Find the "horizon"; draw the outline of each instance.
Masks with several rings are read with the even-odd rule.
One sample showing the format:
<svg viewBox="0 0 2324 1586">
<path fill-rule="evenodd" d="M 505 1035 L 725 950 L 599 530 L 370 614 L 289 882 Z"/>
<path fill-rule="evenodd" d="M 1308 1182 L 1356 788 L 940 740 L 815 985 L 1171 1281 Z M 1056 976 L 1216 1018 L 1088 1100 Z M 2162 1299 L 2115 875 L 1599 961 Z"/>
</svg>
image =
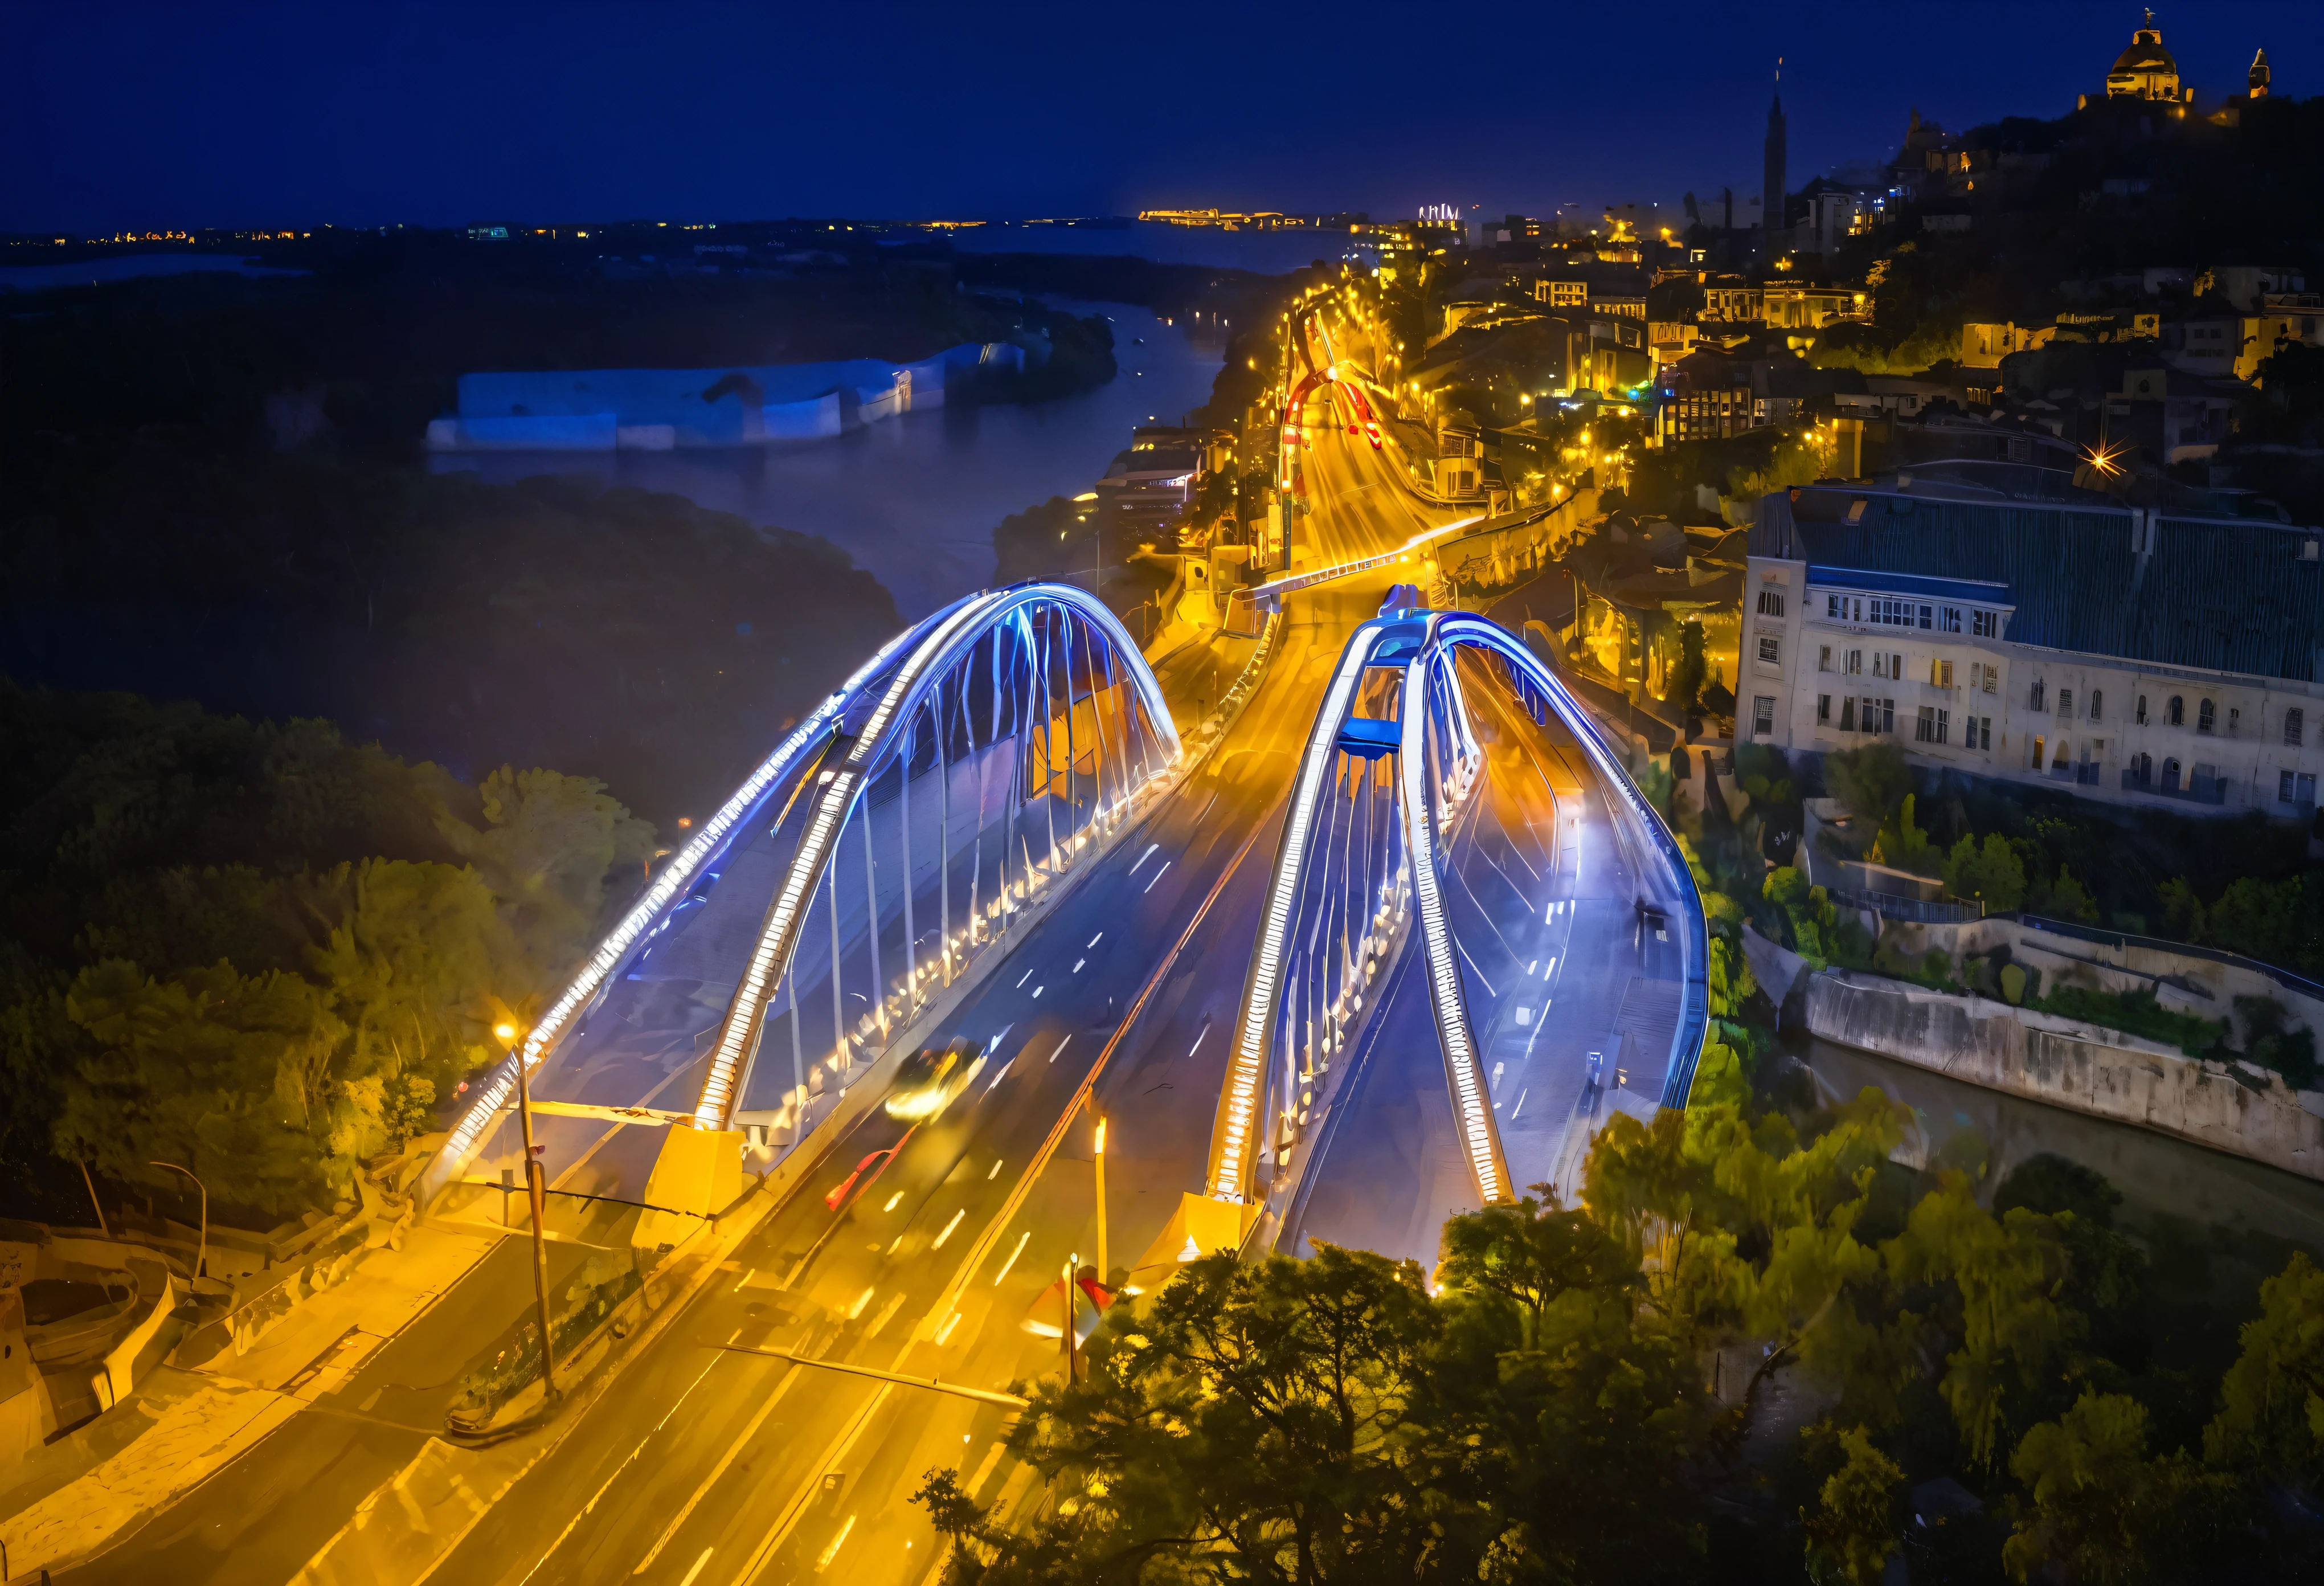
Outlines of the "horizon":
<svg viewBox="0 0 2324 1586">
<path fill-rule="evenodd" d="M 1162 207 L 1395 216 L 1451 201 L 1472 217 L 1633 202 L 1675 205 L 1683 191 L 1758 193 L 1759 141 L 1780 56 L 1794 182 L 1894 152 L 1912 109 L 1956 131 L 2015 115 L 2054 118 L 2098 86 L 2139 9 L 2080 3 L 2014 17 L 2012 50 L 1962 83 L 1959 51 L 1930 48 L 1922 13 L 1872 17 L 1827 4 L 1792 13 L 1779 32 L 1713 5 L 1687 4 L 1667 16 L 1674 48 L 1645 68 L 1607 63 L 1586 37 L 1578 70 L 1560 72 L 1574 36 L 1553 19 L 1518 18 L 1496 35 L 1490 59 L 1550 62 L 1537 80 L 1495 69 L 1464 33 L 1427 32 L 1419 45 L 1472 61 L 1382 84 L 1382 50 L 1404 59 L 1411 26 L 1382 5 L 1344 8 L 1339 28 L 1264 18 L 1227 37 L 1181 44 L 1139 22 L 1038 5 L 982 28 L 929 6 L 874 29 L 850 17 L 696 11 L 641 36 L 620 7 L 507 9 L 479 17 L 430 5 L 401 6 L 386 18 L 254 7 L 222 22 L 133 5 L 43 13 L 24 28 L 25 57 L 47 63 L 0 115 L 21 161 L 0 224 L 12 235 L 167 229 L 455 227 L 499 220 L 558 225 L 624 215 L 856 220 L 1110 218 Z M 2156 22 L 2202 103 L 2238 90 L 2253 50 L 2268 46 L 2279 97 L 2317 92 L 2317 65 L 2283 47 L 2305 33 L 2306 8 L 2272 3 L 2160 14 Z M 887 70 L 788 69 L 799 60 L 900 61 Z M 532 59 L 524 82 L 503 82 L 498 61 Z"/>
</svg>

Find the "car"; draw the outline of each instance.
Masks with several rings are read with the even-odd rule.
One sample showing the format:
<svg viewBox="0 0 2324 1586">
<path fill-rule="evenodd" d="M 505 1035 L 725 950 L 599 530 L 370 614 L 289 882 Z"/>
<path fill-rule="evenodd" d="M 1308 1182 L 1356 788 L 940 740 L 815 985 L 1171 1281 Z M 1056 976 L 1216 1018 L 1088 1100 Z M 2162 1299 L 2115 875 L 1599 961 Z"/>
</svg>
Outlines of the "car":
<svg viewBox="0 0 2324 1586">
<path fill-rule="evenodd" d="M 926 1047 L 906 1058 L 900 1065 L 892 1088 L 883 1105 L 889 1117 L 915 1124 L 938 1117 L 968 1086 L 986 1065 L 983 1056 L 975 1055 L 973 1042 L 958 1037 L 942 1048 Z"/>
</svg>

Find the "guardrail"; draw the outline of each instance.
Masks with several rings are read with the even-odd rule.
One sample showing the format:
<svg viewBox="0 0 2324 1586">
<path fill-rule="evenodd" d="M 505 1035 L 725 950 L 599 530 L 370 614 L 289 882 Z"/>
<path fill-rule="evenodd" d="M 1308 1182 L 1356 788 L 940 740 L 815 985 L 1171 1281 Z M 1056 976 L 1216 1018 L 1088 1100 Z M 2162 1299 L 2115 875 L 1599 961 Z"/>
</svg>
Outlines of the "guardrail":
<svg viewBox="0 0 2324 1586">
<path fill-rule="evenodd" d="M 1859 891 L 1826 886 L 1827 898 L 1840 907 L 1865 909 L 1890 919 L 1925 924 L 1960 924 L 1985 917 L 1981 902 L 1948 902 L 1911 898 L 1901 895 Z"/>
</svg>

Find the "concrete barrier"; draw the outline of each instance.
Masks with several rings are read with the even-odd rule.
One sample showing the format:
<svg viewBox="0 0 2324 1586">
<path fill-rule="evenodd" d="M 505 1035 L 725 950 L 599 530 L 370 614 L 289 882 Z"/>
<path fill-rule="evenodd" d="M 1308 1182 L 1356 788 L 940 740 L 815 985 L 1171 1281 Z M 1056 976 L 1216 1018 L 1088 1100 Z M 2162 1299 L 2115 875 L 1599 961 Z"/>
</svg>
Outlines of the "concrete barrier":
<svg viewBox="0 0 2324 1586">
<path fill-rule="evenodd" d="M 2220 1064 L 2190 1057 L 2154 1041 L 1978 997 L 1932 991 L 1898 982 L 1829 970 L 1810 976 L 1804 989 L 1806 1025 L 1813 1035 L 1940 1074 L 2086 1114 L 2163 1133 L 2316 1179 L 2324 1179 L 2324 1124 L 2278 1076 L 2243 1064 Z"/>
</svg>

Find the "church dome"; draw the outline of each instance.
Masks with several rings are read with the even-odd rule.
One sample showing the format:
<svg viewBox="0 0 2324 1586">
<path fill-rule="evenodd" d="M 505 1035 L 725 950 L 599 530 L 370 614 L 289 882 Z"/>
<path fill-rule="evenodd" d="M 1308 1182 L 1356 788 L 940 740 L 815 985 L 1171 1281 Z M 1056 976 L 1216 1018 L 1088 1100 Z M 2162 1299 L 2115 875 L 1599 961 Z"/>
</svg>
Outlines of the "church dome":
<svg viewBox="0 0 2324 1586">
<path fill-rule="evenodd" d="M 2143 27 L 2135 32 L 2132 44 L 2116 58 L 2109 75 L 2179 75 L 2175 59 L 2163 44 L 2160 30 Z"/>
</svg>

